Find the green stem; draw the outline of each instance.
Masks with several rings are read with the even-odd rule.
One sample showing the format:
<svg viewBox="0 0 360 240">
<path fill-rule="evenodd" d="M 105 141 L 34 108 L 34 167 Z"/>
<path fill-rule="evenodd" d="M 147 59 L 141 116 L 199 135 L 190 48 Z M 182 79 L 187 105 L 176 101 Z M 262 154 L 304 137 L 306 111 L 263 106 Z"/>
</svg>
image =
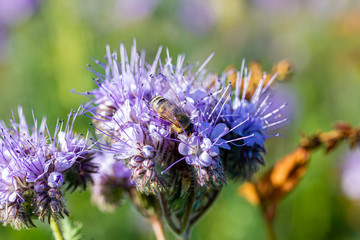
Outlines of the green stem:
<svg viewBox="0 0 360 240">
<path fill-rule="evenodd" d="M 191 188 L 189 203 L 188 203 L 185 215 L 183 219 L 182 225 L 180 230 L 180 234 L 183 234 L 185 230 L 189 229 L 188 228 L 189 226 L 189 222 L 193 208 L 193 205 L 195 201 L 196 195 L 196 187 L 195 187 Z M 185 231 L 187 232 L 189 231 Z"/>
<path fill-rule="evenodd" d="M 263 215 L 265 220 L 267 233 L 268 235 L 268 240 L 276 240 L 276 236 L 274 230 L 273 224 L 274 220 L 274 213 L 276 206 L 276 205 L 271 206 L 263 204 L 260 205 L 262 205 L 261 207 Z"/>
<path fill-rule="evenodd" d="M 162 211 L 166 221 L 171 229 L 175 232 L 175 233 L 180 234 L 180 229 L 176 227 L 172 220 L 170 216 L 170 214 L 168 210 L 165 197 L 163 193 L 161 191 L 159 194 L 159 198 Z"/>
<path fill-rule="evenodd" d="M 192 225 L 199 220 L 200 217 L 203 216 L 206 211 L 210 208 L 217 198 L 220 192 L 221 191 L 215 191 L 214 193 L 209 200 L 205 206 L 203 207 L 202 208 L 197 214 L 192 217 L 190 221 L 190 225 Z"/>
<path fill-rule="evenodd" d="M 185 232 L 182 234 L 182 240 L 190 240 L 190 228 L 188 228 L 190 227 L 186 228 Z"/>
<path fill-rule="evenodd" d="M 276 238 L 272 223 L 273 222 L 271 222 L 266 219 L 265 222 L 266 220 L 266 225 L 268 236 L 268 240 L 276 240 Z"/>
<path fill-rule="evenodd" d="M 51 217 L 50 222 L 50 226 L 52 230 L 54 238 L 56 239 L 54 240 L 64 240 L 64 237 L 63 236 L 58 222 Z"/>
</svg>

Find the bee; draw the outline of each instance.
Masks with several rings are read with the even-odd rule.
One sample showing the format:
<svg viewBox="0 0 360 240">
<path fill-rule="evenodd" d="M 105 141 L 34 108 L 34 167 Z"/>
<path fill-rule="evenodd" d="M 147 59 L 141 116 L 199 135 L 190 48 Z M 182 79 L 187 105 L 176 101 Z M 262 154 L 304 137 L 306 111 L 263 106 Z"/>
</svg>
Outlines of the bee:
<svg viewBox="0 0 360 240">
<path fill-rule="evenodd" d="M 151 99 L 149 103 L 151 108 L 163 119 L 164 119 L 172 123 L 171 128 L 176 132 L 179 134 L 183 132 L 184 131 L 189 134 L 193 131 L 193 125 L 189 117 L 184 111 L 183 109 L 170 100 L 164 97 L 160 96 L 156 96 Z"/>
</svg>

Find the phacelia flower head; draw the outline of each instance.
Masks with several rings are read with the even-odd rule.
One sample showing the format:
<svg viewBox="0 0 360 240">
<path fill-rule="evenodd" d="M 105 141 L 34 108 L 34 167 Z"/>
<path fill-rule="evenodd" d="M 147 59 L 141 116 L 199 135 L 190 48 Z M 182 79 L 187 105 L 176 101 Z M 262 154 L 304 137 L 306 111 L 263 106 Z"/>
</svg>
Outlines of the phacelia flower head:
<svg viewBox="0 0 360 240">
<path fill-rule="evenodd" d="M 120 45 L 120 58 L 107 47 L 106 63 L 95 62 L 104 68 L 104 73 L 98 73 L 90 67 L 88 68 L 98 76 L 95 80 L 98 87 L 87 94 L 92 98 L 87 106 L 88 114 L 93 118 L 96 130 L 107 143 L 101 146 L 114 153 L 116 159 L 124 163 L 131 171 L 131 181 L 135 183 L 138 190 L 144 193 L 153 193 L 167 191 L 178 179 L 185 186 L 195 184 L 206 189 L 219 189 L 226 181 L 226 176 L 244 178 L 252 175 L 259 164 L 264 164 L 263 155 L 269 129 L 286 121 L 280 113 L 283 106 L 273 106 L 269 100 L 270 86 L 275 77 L 265 83 L 266 75 L 258 82 L 254 92 L 248 90 L 251 74 L 242 62 L 242 70 L 237 73 L 238 77 L 233 85 L 228 81 L 229 73 L 225 72 L 220 76 L 206 72 L 206 64 L 212 58 L 213 54 L 199 67 L 195 65 L 184 65 L 185 55 L 179 55 L 175 64 L 167 49 L 164 63 L 160 59 L 162 48 L 160 47 L 153 62 L 148 64 L 145 60 L 145 51 L 137 53 L 135 40 L 129 58 L 123 44 Z"/>
<path fill-rule="evenodd" d="M 285 103 L 279 106 L 274 105 L 269 99 L 271 95 L 270 87 L 277 75 L 275 74 L 269 78 L 265 73 L 260 77 L 253 77 L 251 72 L 245 66 L 243 60 L 241 70 L 236 73 L 236 83 L 233 92 L 234 97 L 225 108 L 224 112 L 221 115 L 227 125 L 233 130 L 232 133 L 234 140 L 238 139 L 239 141 L 234 141 L 231 143 L 233 147 L 229 153 L 231 161 L 229 161 L 228 170 L 230 177 L 237 178 L 248 178 L 257 170 L 259 165 L 265 165 L 263 154 L 266 152 L 264 144 L 268 137 L 279 135 L 275 134 L 270 135 L 269 132 L 275 130 L 283 125 L 287 120 L 282 113 L 282 109 L 287 105 Z"/>
<path fill-rule="evenodd" d="M 0 212 L 4 224 L 10 223 L 16 228 L 28 227 L 33 225 L 32 219 L 38 218 L 42 220 L 52 217 L 56 219 L 68 214 L 64 203 L 63 192 L 61 187 L 66 184 L 76 189 L 77 185 L 86 186 L 84 182 L 89 180 L 90 173 L 95 172 L 96 166 L 88 162 L 92 159 L 92 151 L 86 144 L 85 138 L 74 134 L 73 130 L 73 126 L 77 113 L 71 113 L 66 123 L 62 122 L 57 123 L 54 135 L 50 135 L 44 118 L 39 127 L 34 117 L 34 124 L 31 128 L 27 123 L 21 107 L 18 107 L 19 122 L 16 122 L 14 115 L 8 128 L 4 122 L 0 122 L 0 171 L 2 172 L 0 180 Z M 74 115 L 72 121 L 70 116 Z"/>
</svg>

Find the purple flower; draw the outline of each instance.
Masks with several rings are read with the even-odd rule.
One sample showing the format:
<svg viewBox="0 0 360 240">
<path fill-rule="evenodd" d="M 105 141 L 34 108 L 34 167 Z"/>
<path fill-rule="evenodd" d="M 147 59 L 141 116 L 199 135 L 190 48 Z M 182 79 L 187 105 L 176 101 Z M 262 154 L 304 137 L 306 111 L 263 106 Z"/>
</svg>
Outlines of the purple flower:
<svg viewBox="0 0 360 240">
<path fill-rule="evenodd" d="M 188 138 L 184 137 L 178 148 L 179 153 L 186 157 L 184 158 L 188 164 L 193 165 L 198 169 L 198 180 L 201 186 L 205 183 L 203 179 L 211 179 L 207 176 L 211 174 L 211 171 L 208 171 L 208 168 L 216 166 L 216 167 L 222 163 L 220 159 L 220 148 L 229 150 L 230 147 L 222 137 L 226 135 L 230 131 L 224 123 L 220 123 L 213 127 L 207 122 L 201 122 L 199 126 L 198 135 L 194 133 Z M 220 179 L 216 179 L 215 182 L 221 185 L 221 182 L 225 182 L 225 177 L 223 173 L 219 173 Z"/>
<path fill-rule="evenodd" d="M 28 18 L 28 17 L 32 15 L 35 9 L 37 4 L 37 0 L 14 0 L 10 1 L 6 0 L 0 0 L 0 25 L 4 24 L 5 25 L 13 25 Z"/>
<path fill-rule="evenodd" d="M 342 188 L 345 194 L 350 198 L 354 200 L 359 200 L 360 198 L 360 191 L 358 183 L 360 183 L 360 149 L 355 149 L 349 153 L 346 157 L 345 163 L 344 164 L 342 168 L 341 178 L 342 182 Z"/>
<path fill-rule="evenodd" d="M 159 2 L 158 0 L 116 0 L 114 15 L 118 23 L 119 21 L 124 24 L 129 23 L 137 22 L 145 19 L 151 15 L 155 10 L 155 9 Z"/>
<path fill-rule="evenodd" d="M 211 2 L 203 0 L 197 0 L 193 1 L 189 0 L 179 1 L 180 6 L 179 7 L 179 16 L 182 24 L 190 30 L 195 33 L 203 33 L 209 31 L 215 24 L 217 19 L 217 15 L 214 7 Z"/>
<path fill-rule="evenodd" d="M 130 182 L 131 171 L 127 168 L 125 166 L 123 161 L 116 161 L 114 158 L 114 154 L 106 153 L 100 153 L 95 156 L 93 161 L 99 165 L 98 172 L 93 174 L 94 184 L 92 188 L 92 200 L 101 210 L 106 211 L 112 211 L 117 206 L 122 204 L 122 200 L 123 193 L 129 191 L 135 185 Z"/>
<path fill-rule="evenodd" d="M 218 157 L 220 152 L 219 147 L 226 149 L 230 149 L 230 147 L 225 141 L 222 137 L 228 133 L 228 129 L 225 124 L 221 123 L 216 125 L 215 127 L 211 127 L 208 122 L 201 122 L 200 125 L 199 135 L 193 134 L 188 138 L 183 138 L 183 141 L 179 145 L 178 149 L 180 154 L 184 155 L 187 163 L 191 165 L 200 165 L 204 167 L 208 167 L 211 163 L 214 158 Z"/>
<path fill-rule="evenodd" d="M 58 122 L 54 135 L 51 136 L 46 125 L 46 119 L 44 118 L 41 123 L 39 129 L 35 118 L 34 121 L 34 126 L 30 127 L 27 123 L 21 107 L 18 107 L 19 123 L 16 122 L 15 117 L 11 120 L 10 127 L 6 127 L 5 122 L 0 122 L 0 169 L 2 173 L 0 181 L 0 208 L 1 215 L 5 224 L 10 223 L 16 228 L 28 227 L 33 224 L 31 219 L 35 217 L 42 219 L 52 216 L 54 218 L 62 217 L 69 214 L 65 208 L 63 196 L 60 188 L 65 182 L 69 187 L 80 184 L 75 180 L 95 171 L 95 166 L 89 161 L 91 160 L 92 152 L 87 145 L 84 137 L 74 135 L 73 130 L 73 126 L 77 113 L 70 113 L 69 117 L 66 123 Z M 81 176 L 74 179 L 74 175 Z M 71 173 L 72 177 L 67 176 Z M 84 181 L 89 179 L 85 177 Z"/>
<path fill-rule="evenodd" d="M 107 46 L 106 63 L 96 62 L 104 69 L 104 73 L 98 73 L 90 67 L 89 69 L 98 77 L 95 81 L 99 88 L 89 92 L 91 100 L 87 105 L 88 115 L 95 120 L 95 128 L 105 142 L 100 144 L 102 148 L 112 152 L 117 160 L 123 162 L 131 171 L 131 180 L 135 183 L 138 190 L 144 193 L 154 193 L 167 190 L 179 181 L 186 185 L 192 183 L 194 178 L 199 185 L 219 189 L 226 181 L 226 171 L 230 172 L 230 176 L 246 177 L 251 175 L 259 163 L 263 164 L 264 143 L 270 135 L 269 130 L 280 126 L 286 119 L 281 116 L 281 110 L 285 105 L 273 107 L 269 99 L 269 83 L 263 87 L 264 80 L 260 81 L 259 85 L 250 99 L 246 95 L 251 75 L 243 65 L 234 88 L 227 84 L 227 73 L 218 76 L 207 72 L 205 67 L 213 54 L 198 67 L 194 65 L 184 65 L 185 56 L 179 55 L 175 64 L 167 49 L 165 63 L 160 58 L 162 48 L 160 47 L 153 62 L 148 64 L 145 60 L 145 51 L 137 52 L 135 40 L 129 58 L 123 44 L 120 45 L 120 60 L 117 53 L 111 53 Z M 234 169 L 224 169 L 223 166 L 232 166 Z M 244 79 L 243 88 L 240 80 Z"/>
<path fill-rule="evenodd" d="M 4 46 L 6 42 L 7 38 L 7 28 L 9 28 L 24 21 L 30 17 L 34 12 L 38 4 L 38 0 L 0 0 L 0 60 L 3 56 Z"/>
<path fill-rule="evenodd" d="M 268 137 L 278 136 L 278 133 L 270 134 L 273 130 L 278 129 L 287 122 L 287 118 L 282 114 L 282 110 L 287 104 L 278 105 L 274 105 L 270 98 L 272 94 L 270 87 L 276 76 L 275 74 L 265 86 L 266 73 L 262 78 L 253 94 L 249 98 L 247 95 L 247 87 L 250 85 L 251 73 L 245 66 L 245 62 L 243 60 L 241 70 L 237 73 L 236 86 L 232 93 L 234 97 L 228 105 L 224 107 L 224 112 L 220 114 L 222 118 L 232 131 L 231 137 L 236 141 L 231 142 L 232 148 L 229 154 L 228 171 L 231 178 L 248 178 L 257 170 L 259 165 L 265 165 L 263 154 L 266 152 L 264 144 Z"/>
</svg>

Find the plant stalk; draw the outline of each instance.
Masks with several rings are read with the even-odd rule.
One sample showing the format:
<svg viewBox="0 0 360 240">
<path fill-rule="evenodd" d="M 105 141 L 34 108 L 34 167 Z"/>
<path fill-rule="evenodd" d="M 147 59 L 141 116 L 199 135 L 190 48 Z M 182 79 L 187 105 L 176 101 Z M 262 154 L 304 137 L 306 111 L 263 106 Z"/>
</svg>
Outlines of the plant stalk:
<svg viewBox="0 0 360 240">
<path fill-rule="evenodd" d="M 154 215 L 149 218 L 150 221 L 154 232 L 157 240 L 166 240 L 166 236 L 165 234 L 163 225 L 161 221 L 158 217 Z"/>
<path fill-rule="evenodd" d="M 58 221 L 57 221 L 52 217 L 51 216 L 50 222 L 50 226 L 52 230 L 54 238 L 56 239 L 54 240 L 64 240 L 63 234 L 62 234 Z"/>
</svg>

